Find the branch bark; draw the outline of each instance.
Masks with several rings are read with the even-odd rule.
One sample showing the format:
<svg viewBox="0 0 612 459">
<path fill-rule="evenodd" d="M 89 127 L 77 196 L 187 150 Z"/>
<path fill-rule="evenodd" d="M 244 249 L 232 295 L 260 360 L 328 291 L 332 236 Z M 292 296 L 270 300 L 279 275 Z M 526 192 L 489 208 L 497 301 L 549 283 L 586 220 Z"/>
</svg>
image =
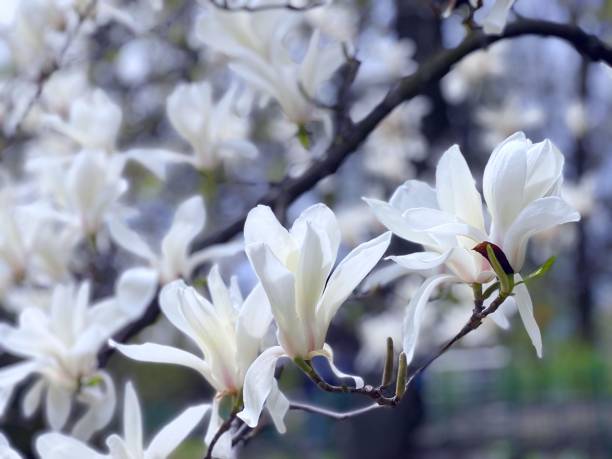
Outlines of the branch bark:
<svg viewBox="0 0 612 459">
<path fill-rule="evenodd" d="M 443 51 L 424 62 L 414 74 L 403 78 L 393 85 L 384 98 L 372 111 L 356 124 L 346 114 L 336 127 L 336 134 L 322 159 L 313 163 L 303 174 L 295 178 L 286 178 L 258 200 L 238 217 L 221 229 L 196 241 L 191 249 L 195 251 L 220 243 L 227 242 L 241 232 L 248 212 L 252 206 L 260 204 L 267 205 L 273 208 L 280 204 L 288 205 L 305 192 L 311 189 L 322 179 L 335 173 L 348 157 L 355 152 L 358 148 L 385 118 L 399 105 L 421 94 L 451 71 L 454 65 L 473 52 L 486 48 L 496 42 L 526 36 L 537 36 L 547 38 L 557 38 L 565 41 L 585 57 L 595 62 L 603 61 L 612 67 L 612 48 L 594 35 L 590 34 L 575 26 L 547 21 L 523 19 L 507 26 L 503 34 L 498 36 L 486 35 L 482 32 L 474 32 L 468 36 L 455 48 Z M 148 320 L 135 322 L 119 333 L 118 338 L 133 336 L 157 318 L 158 306 L 154 301 L 145 314 Z M 104 364 L 114 351 L 110 349 L 104 349 Z"/>
</svg>

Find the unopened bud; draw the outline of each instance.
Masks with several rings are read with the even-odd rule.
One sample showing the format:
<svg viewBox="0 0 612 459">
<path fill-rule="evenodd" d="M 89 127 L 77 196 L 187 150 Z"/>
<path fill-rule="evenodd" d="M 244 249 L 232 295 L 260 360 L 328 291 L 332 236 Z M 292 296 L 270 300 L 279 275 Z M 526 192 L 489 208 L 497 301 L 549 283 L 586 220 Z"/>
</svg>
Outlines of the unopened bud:
<svg viewBox="0 0 612 459">
<path fill-rule="evenodd" d="M 394 346 L 392 338 L 388 336 L 386 343 L 386 357 L 383 372 L 381 384 L 383 386 L 388 386 L 391 382 L 394 365 L 393 359 L 394 357 Z"/>
<path fill-rule="evenodd" d="M 396 381 L 396 393 L 395 395 L 397 399 L 401 399 L 406 391 L 407 377 L 407 360 L 406 356 L 404 352 L 402 352 L 399 357 L 397 378 Z"/>
</svg>

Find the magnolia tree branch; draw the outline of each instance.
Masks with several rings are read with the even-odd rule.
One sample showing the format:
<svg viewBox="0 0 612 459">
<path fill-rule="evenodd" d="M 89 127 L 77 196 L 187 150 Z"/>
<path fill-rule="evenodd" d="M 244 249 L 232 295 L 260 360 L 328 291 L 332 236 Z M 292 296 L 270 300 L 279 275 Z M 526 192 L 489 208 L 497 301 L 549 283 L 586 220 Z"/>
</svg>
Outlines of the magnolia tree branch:
<svg viewBox="0 0 612 459">
<path fill-rule="evenodd" d="M 375 128 L 400 104 L 421 94 L 429 87 L 448 74 L 454 65 L 473 52 L 486 48 L 497 41 L 529 35 L 562 39 L 592 61 L 602 61 L 612 66 L 612 48 L 595 36 L 590 34 L 575 26 L 539 20 L 522 20 L 509 25 L 501 36 L 492 36 L 479 32 L 473 33 L 464 39 L 462 43 L 455 48 L 441 52 L 422 64 L 415 73 L 399 80 L 389 91 L 383 100 L 361 121 L 354 123 L 349 117 L 347 108 L 337 107 L 344 114 L 336 121 L 336 134 L 322 159 L 313 163 L 303 174 L 297 177 L 287 177 L 270 190 L 253 205 L 262 204 L 275 208 L 279 205 L 288 205 L 305 192 L 311 189 L 322 179 L 335 173 L 348 157 L 353 154 Z M 227 242 L 242 231 L 249 208 L 245 212 L 221 229 L 196 241 L 192 248 L 193 252 L 212 245 Z M 117 335 L 116 341 L 124 342 L 155 321 L 159 312 L 157 301 L 153 301 L 141 319 L 129 325 Z M 100 363 L 103 367 L 115 350 L 107 347 L 100 353 Z M 351 70 L 346 72 L 351 83 L 355 71 Z M 346 95 L 349 91 L 342 87 L 338 93 Z M 347 63 L 352 70 L 357 65 L 349 60 Z"/>
<path fill-rule="evenodd" d="M 219 243 L 227 242 L 242 231 L 247 214 L 251 207 L 258 204 L 268 205 L 274 208 L 279 204 L 287 205 L 312 188 L 322 179 L 335 173 L 348 157 L 356 151 L 369 135 L 397 106 L 421 94 L 432 85 L 436 84 L 451 70 L 454 65 L 473 52 L 485 48 L 498 41 L 530 35 L 557 38 L 565 41 L 584 56 L 595 62 L 602 61 L 612 66 L 612 48 L 595 36 L 590 34 L 575 26 L 539 20 L 522 20 L 508 25 L 504 33 L 498 36 L 486 35 L 482 32 L 475 32 L 466 37 L 457 47 L 440 52 L 422 64 L 416 72 L 397 81 L 383 99 L 367 116 L 355 124 L 348 116 L 348 110 L 344 109 L 344 114 L 337 123 L 335 135 L 322 159 L 314 162 L 300 177 L 287 177 L 253 204 L 238 217 L 221 229 L 196 241 L 192 247 L 194 251 Z M 142 320 L 136 321 L 118 334 L 117 341 L 121 342 L 133 336 L 157 318 L 159 307 L 155 300 L 149 307 Z M 101 352 L 101 360 L 104 365 L 114 350 L 106 349 Z"/>
</svg>

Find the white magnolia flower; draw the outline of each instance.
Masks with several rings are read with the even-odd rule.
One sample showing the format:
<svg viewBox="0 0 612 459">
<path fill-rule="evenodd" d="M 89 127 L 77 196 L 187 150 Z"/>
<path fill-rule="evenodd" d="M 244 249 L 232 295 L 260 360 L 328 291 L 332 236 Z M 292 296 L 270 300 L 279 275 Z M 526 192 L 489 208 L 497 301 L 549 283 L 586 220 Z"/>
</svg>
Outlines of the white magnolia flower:
<svg viewBox="0 0 612 459">
<path fill-rule="evenodd" d="M 48 423 L 53 430 L 62 430 L 68 419 L 75 398 L 88 409 L 72 428 L 73 434 L 85 439 L 109 422 L 114 408 L 114 389 L 112 381 L 106 373 L 97 369 L 97 354 L 108 338 L 125 325 L 139 316 L 153 296 L 156 286 L 147 271 L 136 269 L 125 272 L 118 281 L 115 296 L 90 306 L 89 296 L 90 286 L 85 282 L 77 288 L 73 285 L 59 285 L 55 287 L 48 311 L 35 307 L 26 308 L 19 316 L 18 325 L 0 324 L 0 346 L 7 352 L 25 360 L 0 368 L 0 414 L 4 412 L 16 386 L 32 375 L 36 377 L 22 399 L 22 407 L 25 415 L 30 416 L 38 409 L 45 393 L 45 412 Z"/>
<path fill-rule="evenodd" d="M 493 35 L 499 35 L 504 31 L 508 18 L 509 13 L 516 0 L 496 0 L 492 7 L 482 21 L 483 30 L 486 34 Z"/>
<path fill-rule="evenodd" d="M 168 459 L 172 453 L 184 440 L 201 420 L 209 409 L 209 405 L 203 404 L 188 408 L 158 432 L 146 447 L 143 443 L 144 439 L 142 412 L 136 391 L 131 383 L 127 383 L 125 389 L 125 395 L 123 411 L 123 437 L 115 434 L 109 436 L 106 441 L 109 452 L 105 454 L 97 452 L 84 443 L 72 437 L 57 433 L 45 433 L 36 440 L 36 449 L 42 459 L 64 459 L 68 458 L 91 459 Z"/>
<path fill-rule="evenodd" d="M 146 260 L 155 273 L 161 284 L 165 284 L 179 278 L 189 279 L 194 269 L 203 263 L 229 256 L 234 255 L 242 250 L 242 243 L 231 243 L 214 245 L 194 253 L 190 253 L 190 246 L 195 238 L 204 229 L 206 222 L 206 212 L 202 198 L 198 196 L 193 196 L 179 205 L 174 216 L 171 226 L 161 242 L 160 250 L 156 252 L 146 243 L 138 233 L 130 229 L 118 219 L 112 220 L 109 226 L 110 232 L 115 242 L 128 251 Z"/>
<path fill-rule="evenodd" d="M 176 153 L 160 149 L 134 148 L 121 153 L 117 148 L 117 143 L 121 128 L 123 117 L 122 109 L 102 89 L 92 89 L 76 99 L 71 103 L 67 120 L 57 114 L 47 114 L 42 116 L 43 123 L 75 142 L 83 149 L 102 152 L 106 154 L 108 162 L 112 163 L 111 167 L 121 173 L 127 162 L 133 160 L 163 180 L 167 163 L 184 161 L 184 157 Z M 72 159 L 64 155 L 57 158 L 38 155 L 28 159 L 29 168 L 35 170 L 44 170 L 56 161 L 62 168 Z"/>
<path fill-rule="evenodd" d="M 116 162 L 110 161 L 102 151 L 89 151 L 83 150 L 75 156 L 73 160 L 67 164 L 62 162 L 48 163 L 44 169 L 38 169 L 34 171 L 40 180 L 43 191 L 49 198 L 50 202 L 45 201 L 32 205 L 32 211 L 48 216 L 73 227 L 83 237 L 90 237 L 96 235 L 112 217 L 125 212 L 125 208 L 119 203 L 119 198 L 128 190 L 128 181 L 121 176 L 123 166 Z"/>
<path fill-rule="evenodd" d="M 441 158 L 436 171 L 436 190 L 421 181 L 410 180 L 398 188 L 389 203 L 368 199 L 369 204 L 381 222 L 401 238 L 423 245 L 425 251 L 391 258 L 407 269 L 415 271 L 427 271 L 444 265 L 451 273 L 435 274 L 426 280 L 408 306 L 404 324 L 404 349 L 409 360 L 413 357 L 424 308 L 436 287 L 443 283 L 455 282 L 484 284 L 492 280 L 493 276 L 489 263 L 472 249 L 477 243 L 487 241 L 496 244 L 502 249 L 515 273 L 520 272 L 524 263 L 527 244 L 530 236 L 558 225 L 579 220 L 579 215 L 559 195 L 564 159 L 558 149 L 548 140 L 534 144 L 520 132 L 507 139 L 494 150 L 485 169 L 483 183 L 484 196 L 491 218 L 490 230 L 485 229 L 481 198 L 469 168 L 457 146 L 451 147 Z M 515 286 L 514 297 L 507 298 L 507 302 L 516 301 L 521 318 L 538 354 L 542 351 L 541 336 L 533 315 L 532 303 L 525 284 Z"/>
<path fill-rule="evenodd" d="M 288 52 L 281 44 L 288 32 L 302 20 L 302 16 L 283 8 L 254 12 L 228 12 L 215 7 L 209 7 L 199 19 L 196 28 L 197 37 L 209 48 L 233 60 L 256 61 L 260 60 L 271 61 L 274 53 L 279 53 L 285 60 L 289 59 Z"/>
<path fill-rule="evenodd" d="M 330 79 L 343 62 L 342 52 L 339 46 L 333 45 L 320 47 L 320 33 L 316 30 L 312 35 L 305 55 L 300 63 L 283 58 L 281 53 L 272 53 L 270 61 L 258 60 L 233 62 L 230 67 L 251 85 L 277 101 L 288 119 L 298 126 L 302 126 L 314 120 L 328 121 L 328 112 L 317 107 L 313 101 L 317 97 L 318 91 L 324 82 Z"/>
<path fill-rule="evenodd" d="M 74 100 L 70 107 L 68 120 L 64 121 L 58 115 L 49 115 L 46 120 L 47 124 L 76 142 L 84 149 L 99 150 L 110 153 L 114 151 L 121 126 L 123 116 L 121 108 L 101 89 L 96 89 Z"/>
<path fill-rule="evenodd" d="M 207 170 L 215 168 L 218 164 L 227 160 L 232 161 L 242 158 L 253 159 L 257 154 L 257 148 L 246 139 L 249 129 L 248 119 L 238 116 L 235 112 L 234 107 L 236 100 L 236 86 L 232 86 L 216 104 L 213 100 L 212 87 L 207 81 L 199 83 L 178 85 L 167 100 L 167 114 L 174 128 L 192 145 L 194 156 L 184 156 L 183 160 L 189 162 L 199 170 Z"/>
<path fill-rule="evenodd" d="M 9 443 L 7 438 L 0 432 L 0 459 L 22 459 L 22 455 L 12 448 Z"/>
<path fill-rule="evenodd" d="M 274 370 L 277 360 L 284 356 L 309 360 L 318 355 L 326 357 L 334 370 L 332 349 L 324 342 L 331 321 L 340 307 L 359 283 L 378 262 L 389 245 L 391 233 L 386 233 L 355 248 L 332 272 L 340 242 L 340 230 L 334 214 L 328 207 L 319 203 L 305 210 L 288 231 L 279 223 L 269 207 L 259 206 L 251 210 L 247 218 L 244 231 L 247 255 L 268 297 L 278 329 L 277 336 L 280 346 L 268 347 L 247 371 L 244 390 L 244 409 L 239 415 L 250 427 L 257 424 L 265 400 L 269 397 L 274 386 Z M 361 387 L 363 380 L 355 377 L 356 384 Z"/>
<path fill-rule="evenodd" d="M 204 298 L 192 287 L 188 287 L 181 279 L 164 287 L 160 295 L 160 307 L 166 318 L 197 345 L 203 357 L 176 348 L 150 343 L 139 345 L 124 345 L 113 343 L 120 352 L 131 358 L 141 361 L 182 365 L 193 369 L 202 375 L 216 391 L 213 407 L 213 412 L 206 439 L 209 443 L 222 421 L 219 412 L 219 404 L 225 396 L 239 397 L 243 386 L 247 370 L 258 355 L 264 337 L 272 319 L 269 303 L 261 286 L 256 286 L 244 300 L 234 278 L 229 289 L 223 281 L 217 266 L 213 266 L 208 277 L 208 286 L 212 302 Z M 268 409 L 279 431 L 286 431 L 283 420 L 288 407 L 288 402 L 275 385 L 272 389 L 275 395 L 268 398 Z M 224 435 L 215 449 L 216 453 L 228 457 L 231 450 L 231 435 Z"/>
<path fill-rule="evenodd" d="M 210 48 L 230 58 L 230 67 L 255 88 L 278 102 L 288 119 L 297 125 L 303 125 L 315 119 L 327 119 L 327 114 L 311 102 L 323 82 L 329 79 L 343 62 L 340 46 L 320 47 L 320 31 L 315 31 L 312 35 L 306 52 L 300 64 L 293 59 L 286 46 L 286 34 L 304 17 L 284 9 L 261 11 L 256 13 L 216 11 L 212 8 L 198 23 L 198 37 Z"/>
</svg>

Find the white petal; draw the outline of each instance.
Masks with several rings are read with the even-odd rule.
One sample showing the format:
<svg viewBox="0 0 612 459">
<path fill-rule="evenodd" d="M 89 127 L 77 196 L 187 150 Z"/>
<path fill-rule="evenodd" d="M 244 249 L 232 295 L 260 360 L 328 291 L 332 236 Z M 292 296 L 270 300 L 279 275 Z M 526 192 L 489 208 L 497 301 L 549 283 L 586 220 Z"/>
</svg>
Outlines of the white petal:
<svg viewBox="0 0 612 459">
<path fill-rule="evenodd" d="M 112 379 L 106 372 L 99 372 L 98 376 L 102 378 L 102 383 L 91 389 L 97 391 L 88 398 L 87 393 L 88 387 L 83 390 L 81 394 L 81 402 L 85 403 L 88 407 L 87 409 L 74 425 L 72 429 L 72 435 L 77 438 L 83 441 L 88 441 L 93 434 L 108 424 L 111 420 L 114 414 L 116 403 L 116 393 L 114 384 Z"/>
<path fill-rule="evenodd" d="M 210 408 L 210 404 L 201 404 L 187 409 L 158 432 L 153 439 L 146 451 L 147 457 L 154 458 L 165 458 L 169 456 L 189 434 L 194 428 L 199 423 Z"/>
<path fill-rule="evenodd" d="M 127 345 L 111 342 L 110 344 L 127 357 L 136 360 L 144 362 L 172 364 L 188 367 L 196 371 L 208 379 L 210 378 L 210 370 L 206 362 L 189 352 L 174 347 L 152 343 L 148 343 L 137 345 Z"/>
<path fill-rule="evenodd" d="M 341 305 L 348 297 L 363 279 L 379 261 L 387 249 L 391 239 L 391 233 L 387 232 L 374 239 L 360 245 L 351 251 L 336 268 L 332 274 L 327 284 L 317 312 L 317 317 L 325 330 Z"/>
<path fill-rule="evenodd" d="M 143 240 L 139 234 L 128 227 L 122 222 L 117 219 L 110 219 L 109 226 L 110 234 L 114 241 L 124 249 L 152 263 L 157 257 L 152 251 L 148 244 Z"/>
<path fill-rule="evenodd" d="M 398 209 L 386 202 L 374 199 L 363 198 L 365 202 L 369 205 L 378 220 L 388 229 L 394 234 L 403 239 L 417 243 L 424 244 L 429 244 L 433 241 L 426 232 L 419 231 L 415 231 L 403 217 L 404 211 Z"/>
<path fill-rule="evenodd" d="M 182 292 L 188 288 L 184 281 L 180 279 L 164 285 L 161 291 L 159 297 L 160 308 L 166 318 L 171 322 L 173 326 L 180 330 L 184 334 L 191 337 L 192 331 L 191 327 L 187 323 L 181 311 L 180 306 L 182 302 Z"/>
<path fill-rule="evenodd" d="M 143 268 L 132 268 L 122 273 L 118 281 L 116 289 L 116 299 L 121 310 L 130 318 L 137 318 L 143 313 L 145 309 L 153 299 L 157 290 L 157 285 L 158 277 L 157 272 L 151 269 Z"/>
<path fill-rule="evenodd" d="M 503 235 L 522 208 L 524 201 L 523 194 L 527 176 L 527 170 L 526 151 L 531 145 L 523 133 L 519 132 L 511 136 L 495 148 L 485 168 L 483 178 L 483 192 L 492 220 L 493 232 Z M 495 244 L 500 242 L 494 233 Z"/>
<path fill-rule="evenodd" d="M 303 246 L 308 226 L 317 231 L 318 236 L 325 248 L 324 253 L 326 257 L 326 262 L 330 265 L 329 270 L 333 266 L 341 240 L 341 234 L 339 225 L 336 217 L 332 210 L 324 204 L 316 204 L 304 210 L 296 220 L 292 226 L 290 233 L 300 248 Z"/>
<path fill-rule="evenodd" d="M 286 351 L 292 355 L 298 355 L 304 352 L 308 352 L 301 329 L 301 322 L 296 312 L 295 297 L 295 284 L 293 274 L 285 268 L 267 245 L 259 244 L 253 244 L 246 247 L 247 255 L 263 287 L 270 302 L 273 314 L 279 328 L 279 338 Z"/>
<path fill-rule="evenodd" d="M 289 257 L 292 252 L 296 250 L 295 245 L 288 231 L 279 223 L 271 209 L 269 207 L 259 205 L 250 211 L 245 222 L 244 233 L 245 245 L 258 244 L 262 243 L 268 246 L 279 260 L 284 263 Z"/>
<path fill-rule="evenodd" d="M 413 359 L 423 318 L 423 311 L 429 300 L 434 290 L 441 284 L 445 282 L 455 282 L 459 280 L 453 275 L 442 274 L 430 277 L 424 282 L 412 298 L 406 309 L 403 327 L 403 351 L 406 355 L 407 361 L 409 364 Z"/>
<path fill-rule="evenodd" d="M 0 370 L 0 415 L 2 415 L 12 395 L 14 387 L 21 382 L 38 369 L 39 365 L 37 362 L 31 361 L 26 361 L 2 367 Z"/>
<path fill-rule="evenodd" d="M 62 429 L 66 422 L 70 413 L 72 402 L 72 393 L 63 388 L 53 385 L 49 385 L 47 389 L 45 410 L 46 408 L 46 417 L 51 429 L 58 431 Z"/>
<path fill-rule="evenodd" d="M 221 277 L 218 265 L 215 264 L 211 269 L 207 278 L 208 287 L 211 297 L 212 302 L 217 310 L 217 311 L 222 312 L 224 316 L 229 320 L 233 319 L 234 313 L 235 312 L 230 293 L 228 288 Z"/>
<path fill-rule="evenodd" d="M 154 174 L 159 180 L 165 181 L 166 179 L 167 166 L 170 164 L 185 163 L 189 163 L 191 158 L 189 156 L 175 152 L 161 149 L 146 149 L 138 148 L 129 150 L 122 154 L 128 159 L 137 162 Z"/>
<path fill-rule="evenodd" d="M 272 389 L 276 364 L 279 358 L 287 355 L 281 346 L 275 346 L 265 350 L 255 361 L 249 368 L 246 374 L 243 392 L 244 409 L 238 413 L 238 417 L 244 421 L 249 427 L 254 427 L 258 424 L 259 418 L 265 402 L 269 395 Z"/>
<path fill-rule="evenodd" d="M 263 338 L 268 330 L 272 321 L 272 313 L 270 304 L 265 292 L 261 284 L 257 284 L 245 300 L 239 314 L 236 327 L 237 343 L 237 348 L 239 364 L 245 371 L 256 358 Z"/>
<path fill-rule="evenodd" d="M 42 459 L 108 459 L 108 456 L 98 453 L 80 441 L 66 435 L 58 433 L 46 433 L 37 438 L 36 443 L 36 450 Z"/>
<path fill-rule="evenodd" d="M 438 202 L 436 192 L 429 184 L 418 180 L 409 180 L 397 188 L 390 199 L 389 204 L 401 212 L 413 208 L 421 207 L 438 209 Z"/>
<path fill-rule="evenodd" d="M 542 337 L 537 323 L 534 316 L 532 300 L 525 284 L 521 284 L 516 286 L 514 290 L 515 294 L 515 301 L 522 321 L 529 337 L 537 353 L 538 357 L 542 358 Z M 520 276 L 517 276 L 519 280 L 521 280 Z"/>
<path fill-rule="evenodd" d="M 452 253 L 452 249 L 450 249 L 441 254 L 437 252 L 417 252 L 402 256 L 390 256 L 386 258 L 389 259 L 411 271 L 420 271 L 433 269 L 445 263 L 448 258 Z"/>
<path fill-rule="evenodd" d="M 141 409 L 137 394 L 132 383 L 128 382 L 125 387 L 123 414 L 123 422 L 124 440 L 129 450 L 134 451 L 139 451 L 143 449 L 143 425 Z"/>
<path fill-rule="evenodd" d="M 286 428 L 284 419 L 289 409 L 290 403 L 283 393 L 279 390 L 277 381 L 273 378 L 271 389 L 266 402 L 266 408 L 278 432 L 282 434 L 286 432 Z"/>
<path fill-rule="evenodd" d="M 332 348 L 329 344 L 325 343 L 322 352 L 317 353 L 314 355 L 320 355 L 325 357 L 328 361 L 331 369 L 335 376 L 341 379 L 346 378 L 354 380 L 355 387 L 359 389 L 364 387 L 364 380 L 359 376 L 349 374 L 343 372 L 335 365 L 334 360 L 334 356 Z"/>
<path fill-rule="evenodd" d="M 240 253 L 244 250 L 244 245 L 243 241 L 234 241 L 234 242 L 212 245 L 202 250 L 195 252 L 190 255 L 188 261 L 190 273 L 191 272 L 203 263 L 214 261 L 228 257 L 232 257 Z"/>
<path fill-rule="evenodd" d="M 484 32 L 489 35 L 498 35 L 502 33 L 505 27 L 510 9 L 516 0 L 497 0 L 489 13 L 482 22 Z"/>
<path fill-rule="evenodd" d="M 33 415 L 40 405 L 45 387 L 45 383 L 44 379 L 40 379 L 33 384 L 28 390 L 23 399 L 22 405 L 23 409 L 24 416 L 29 418 Z"/>
<path fill-rule="evenodd" d="M 439 206 L 441 210 L 459 217 L 462 221 L 480 229 L 484 229 L 481 197 L 476 188 L 474 179 L 468 166 L 458 146 L 454 145 L 445 152 L 438 164 L 436 170 L 436 187 Z"/>
<path fill-rule="evenodd" d="M 511 265 L 515 271 L 520 271 L 524 262 L 526 249 L 529 238 L 537 233 L 565 223 L 579 221 L 581 216 L 560 197 L 552 196 L 538 199 L 527 206 L 520 214 L 508 230 L 503 242 L 502 248 L 507 256 Z"/>
</svg>

